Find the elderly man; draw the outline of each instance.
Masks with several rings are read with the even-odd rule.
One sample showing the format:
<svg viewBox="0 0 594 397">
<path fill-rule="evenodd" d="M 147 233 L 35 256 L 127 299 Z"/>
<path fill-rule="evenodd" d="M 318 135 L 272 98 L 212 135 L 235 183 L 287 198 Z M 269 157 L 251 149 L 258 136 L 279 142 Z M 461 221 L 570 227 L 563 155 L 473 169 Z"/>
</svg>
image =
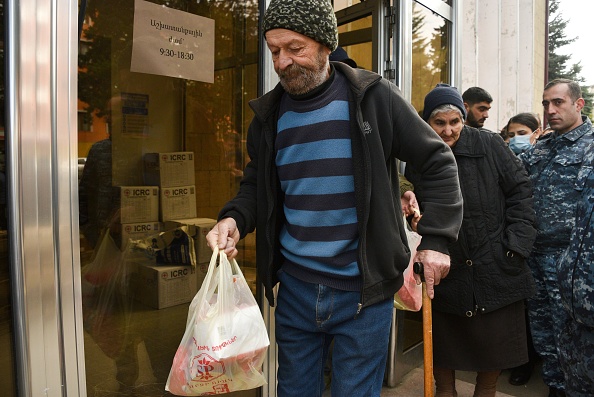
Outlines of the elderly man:
<svg viewBox="0 0 594 397">
<path fill-rule="evenodd" d="M 559 335 L 568 318 L 567 312 L 563 309 L 559 295 L 558 272 L 559 258 L 569 245 L 571 232 L 576 220 L 576 206 L 580 193 L 579 188 L 583 178 L 582 163 L 584 154 L 594 141 L 594 134 L 591 121 L 580 113 L 585 104 L 579 85 L 573 81 L 565 79 L 556 79 L 546 85 L 543 94 L 544 113 L 550 126 L 554 131 L 540 138 L 533 147 L 519 156 L 528 171 L 534 186 L 534 207 L 536 214 L 537 236 L 533 251 L 528 260 L 536 282 L 536 296 L 528 301 L 530 324 L 535 348 L 543 359 L 543 379 L 550 389 L 550 397 L 565 396 L 565 385 L 564 374 L 559 363 Z"/>
<path fill-rule="evenodd" d="M 280 83 L 270 92 L 250 103 L 255 115 L 248 132 L 247 147 L 250 158 L 238 194 L 222 208 L 217 224 L 207 236 L 209 246 L 218 247 L 232 257 L 237 254 L 236 242 L 257 228 L 257 269 L 270 305 L 276 304 L 275 322 L 278 351 L 278 396 L 321 396 L 323 386 L 323 367 L 328 341 L 334 340 L 332 370 L 332 396 L 379 396 L 385 370 L 394 293 L 404 284 L 402 274 L 409 260 L 394 166 L 397 158 L 407 161 L 422 174 L 419 184 L 427 193 L 426 217 L 417 225 L 423 239 L 415 259 L 424 263 L 429 293 L 433 297 L 433 288 L 449 271 L 448 243 L 456 239 L 461 220 L 461 199 L 455 161 L 450 150 L 420 118 L 395 86 L 374 73 L 329 60 L 329 55 L 337 46 L 337 27 L 332 5 L 326 0 L 273 0 L 263 18 L 263 30 Z M 280 281 L 276 303 L 273 287 Z"/>
</svg>

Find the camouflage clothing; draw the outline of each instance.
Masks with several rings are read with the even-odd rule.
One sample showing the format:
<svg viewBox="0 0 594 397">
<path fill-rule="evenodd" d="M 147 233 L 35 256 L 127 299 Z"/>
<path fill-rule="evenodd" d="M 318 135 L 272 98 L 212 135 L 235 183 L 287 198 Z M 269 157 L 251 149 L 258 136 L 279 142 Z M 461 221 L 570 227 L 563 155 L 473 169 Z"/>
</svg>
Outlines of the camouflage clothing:
<svg viewBox="0 0 594 397">
<path fill-rule="evenodd" d="M 568 397 L 594 397 L 594 329 L 574 321 L 569 321 L 566 325 L 560 337 L 560 362 L 566 377 L 566 392 Z"/>
<path fill-rule="evenodd" d="M 571 319 L 561 333 L 560 342 L 560 359 L 562 367 L 566 374 L 567 383 L 566 388 L 570 396 L 594 396 L 594 222 L 592 218 L 594 211 L 594 146 L 590 146 L 583 159 L 581 168 L 576 184 L 576 189 L 581 195 L 577 205 L 575 226 L 572 231 L 570 244 L 567 250 L 563 253 L 559 262 L 558 281 L 563 306 L 567 309 Z"/>
<path fill-rule="evenodd" d="M 557 276 L 557 268 L 560 256 L 569 245 L 571 232 L 575 222 L 575 209 L 581 193 L 576 188 L 580 184 L 584 154 L 594 141 L 594 133 L 591 122 L 587 117 L 583 117 L 584 123 L 577 128 L 564 134 L 552 133 L 541 138 L 532 149 L 518 156 L 524 162 L 533 183 L 537 236 L 532 253 L 527 262 L 533 272 L 537 288 L 537 292 L 534 298 L 528 301 L 531 328 L 536 350 L 543 358 L 543 379 L 547 385 L 563 389 L 563 374 L 560 368 L 558 356 L 559 335 L 568 318 L 567 312 L 561 304 Z"/>
<path fill-rule="evenodd" d="M 561 253 L 542 254 L 533 252 L 526 262 L 532 270 L 536 288 L 535 296 L 527 300 L 529 316 L 529 323 L 533 340 L 533 345 L 538 354 L 542 357 L 542 378 L 546 385 L 564 390 L 564 374 L 559 365 L 558 351 L 559 341 L 559 335 L 564 325 L 568 320 L 568 316 L 560 301 L 557 277 L 556 264 Z"/>
<path fill-rule="evenodd" d="M 594 140 L 592 124 L 588 118 L 584 117 L 584 122 L 580 127 L 561 135 L 556 132 L 551 133 L 539 139 L 535 146 L 530 150 L 518 156 L 524 163 L 533 183 L 534 195 L 534 207 L 537 217 L 536 221 L 537 237 L 533 250 L 542 253 L 553 252 L 565 249 L 568 245 L 575 215 L 575 205 L 580 194 L 575 188 L 576 181 L 585 151 Z"/>
</svg>

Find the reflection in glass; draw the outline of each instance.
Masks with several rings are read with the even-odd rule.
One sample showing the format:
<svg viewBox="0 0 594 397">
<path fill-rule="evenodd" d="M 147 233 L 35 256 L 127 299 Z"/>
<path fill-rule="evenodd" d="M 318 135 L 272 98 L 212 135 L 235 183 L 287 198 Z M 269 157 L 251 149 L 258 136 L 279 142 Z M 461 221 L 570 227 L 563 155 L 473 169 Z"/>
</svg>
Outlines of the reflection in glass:
<svg viewBox="0 0 594 397">
<path fill-rule="evenodd" d="M 364 0 L 334 0 L 333 3 L 334 7 L 334 11 L 336 12 L 338 11 L 354 5 L 357 4 L 364 2 Z"/>
<path fill-rule="evenodd" d="M 439 83 L 450 83 L 450 63 L 449 58 L 450 28 L 451 24 L 441 17 L 416 2 L 413 2 L 412 78 L 412 105 L 422 114 L 424 96 Z"/>
<path fill-rule="evenodd" d="M 340 44 L 347 53 L 351 59 L 355 60 L 358 67 L 368 70 L 373 70 L 372 41 L 372 16 L 369 15 L 338 26 L 338 30 L 340 38 Z M 342 38 L 348 35 L 349 40 L 343 40 Z"/>
<path fill-rule="evenodd" d="M 258 0 L 222 1 L 152 0 L 153 4 L 215 20 L 214 84 L 130 71 L 134 34 L 134 0 L 108 1 L 91 1 L 87 4 L 85 21 L 79 47 L 78 108 L 78 150 L 80 174 L 79 197 L 81 244 L 81 280 L 87 388 L 88 396 L 163 396 L 172 361 L 185 330 L 189 302 L 200 286 L 209 262 L 199 261 L 194 269 L 185 258 L 161 255 L 166 264 L 157 264 L 158 258 L 147 247 L 160 245 L 156 237 L 169 226 L 161 219 L 135 223 L 124 222 L 129 198 L 122 193 L 126 187 L 145 187 L 145 153 L 191 152 L 193 157 L 195 209 L 197 218 L 216 219 L 219 209 L 236 193 L 247 159 L 245 144 L 248 126 L 253 116 L 247 102 L 257 96 L 258 58 Z M 255 294 L 255 239 L 252 235 L 242 240 L 238 261 L 250 286 Z M 188 238 L 177 234 L 165 243 L 170 252 L 189 243 Z M 256 396 L 258 390 L 231 394 L 238 396 Z"/>
</svg>

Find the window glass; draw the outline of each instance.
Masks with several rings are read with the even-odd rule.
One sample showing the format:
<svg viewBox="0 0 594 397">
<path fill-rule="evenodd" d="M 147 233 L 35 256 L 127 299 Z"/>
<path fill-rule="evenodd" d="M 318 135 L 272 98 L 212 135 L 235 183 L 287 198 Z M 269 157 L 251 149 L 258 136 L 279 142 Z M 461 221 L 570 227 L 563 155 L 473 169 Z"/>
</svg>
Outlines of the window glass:
<svg viewBox="0 0 594 397">
<path fill-rule="evenodd" d="M 368 15 L 350 22 L 338 25 L 339 39 L 340 46 L 346 51 L 349 57 L 355 61 L 358 67 L 369 70 L 373 70 L 372 41 L 372 16 Z"/>
<path fill-rule="evenodd" d="M 248 125 L 253 116 L 247 101 L 257 97 L 258 60 L 258 0 L 211 0 L 207 1 L 173 0 L 88 0 L 79 50 L 78 113 L 79 196 L 83 309 L 87 395 L 127 395 L 162 396 L 171 365 L 185 330 L 189 303 L 199 289 L 212 253 L 204 244 L 204 236 L 225 202 L 236 194 L 247 157 L 245 146 Z M 253 234 L 242 241 L 238 261 L 250 286 L 255 294 L 255 240 Z M 213 22 L 214 47 L 202 47 L 203 27 Z M 182 78 L 158 71 L 170 56 Z M 186 76 L 208 70 L 210 60 L 214 67 L 212 82 Z M 136 51 L 143 46 L 155 50 L 145 62 L 138 62 Z M 139 8 L 151 27 L 142 35 L 138 32 Z M 190 265 L 190 239 L 195 242 L 196 266 Z M 255 396 L 259 391 L 251 390 L 233 395 Z M 182 47 L 191 40 L 196 46 Z M 183 231 L 179 226 L 195 225 Z"/>
<path fill-rule="evenodd" d="M 443 18 L 416 2 L 413 2 L 412 59 L 412 105 L 421 113 L 422 113 L 424 97 L 437 83 L 450 83 L 450 38 L 451 24 Z"/>
<path fill-rule="evenodd" d="M 333 3 L 335 12 L 360 3 L 364 2 L 364 0 L 334 0 Z"/>
</svg>

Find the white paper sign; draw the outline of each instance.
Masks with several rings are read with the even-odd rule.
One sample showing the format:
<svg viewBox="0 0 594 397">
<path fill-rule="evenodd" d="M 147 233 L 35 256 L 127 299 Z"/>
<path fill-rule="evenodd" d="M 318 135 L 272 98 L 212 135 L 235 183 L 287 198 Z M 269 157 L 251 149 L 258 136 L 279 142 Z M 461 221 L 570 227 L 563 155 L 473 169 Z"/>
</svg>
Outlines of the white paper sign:
<svg viewBox="0 0 594 397">
<path fill-rule="evenodd" d="M 214 20 L 141 0 L 135 0 L 135 6 L 131 71 L 145 73 L 175 77 L 212 83 L 214 82 Z"/>
</svg>

